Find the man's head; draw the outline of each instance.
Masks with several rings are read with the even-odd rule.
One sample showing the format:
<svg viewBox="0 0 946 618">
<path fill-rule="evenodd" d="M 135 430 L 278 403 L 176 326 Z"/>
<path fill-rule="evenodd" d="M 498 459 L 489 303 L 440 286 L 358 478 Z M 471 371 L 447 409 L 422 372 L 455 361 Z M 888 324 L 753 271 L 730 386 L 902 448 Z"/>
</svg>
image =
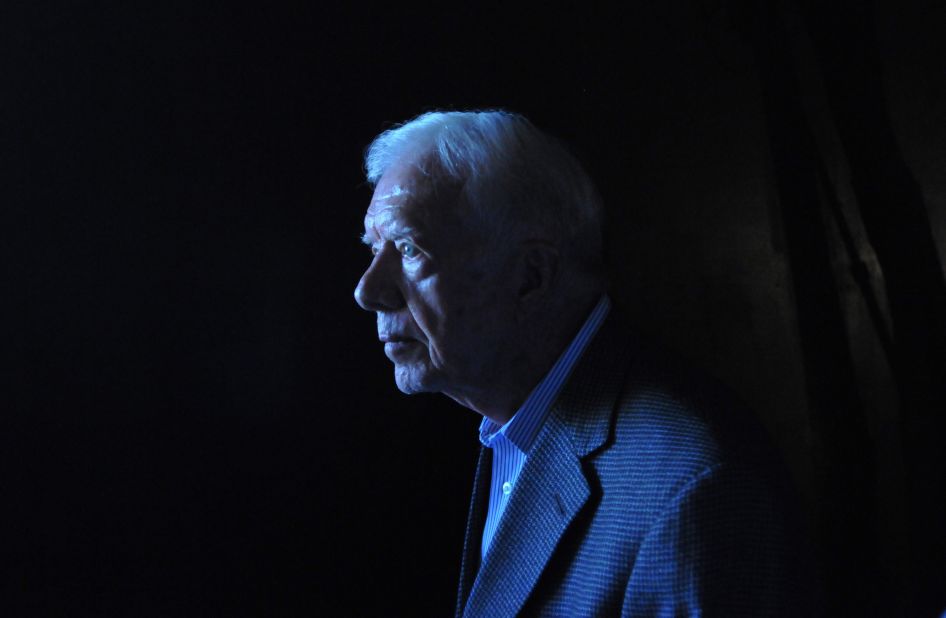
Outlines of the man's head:
<svg viewBox="0 0 946 618">
<path fill-rule="evenodd" d="M 539 339 L 558 336 L 556 324 L 565 326 L 573 305 L 602 290 L 601 205 L 592 183 L 571 154 L 521 116 L 502 111 L 429 113 L 379 135 L 368 149 L 365 160 L 368 180 L 375 188 L 365 219 L 365 240 L 375 256 L 355 289 L 355 299 L 364 309 L 377 312 L 379 338 L 385 342 L 385 354 L 394 362 L 397 386 L 404 392 L 441 392 L 479 411 L 491 405 L 484 400 L 498 397 L 535 372 L 536 357 L 546 355 Z"/>
</svg>

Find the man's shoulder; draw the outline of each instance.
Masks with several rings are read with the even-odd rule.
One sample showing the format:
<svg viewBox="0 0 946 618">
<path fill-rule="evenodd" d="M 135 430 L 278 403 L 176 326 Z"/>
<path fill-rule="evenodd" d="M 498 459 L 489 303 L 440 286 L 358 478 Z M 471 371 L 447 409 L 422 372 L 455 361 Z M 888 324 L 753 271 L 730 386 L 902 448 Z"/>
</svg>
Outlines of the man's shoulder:
<svg viewBox="0 0 946 618">
<path fill-rule="evenodd" d="M 758 456 L 758 447 L 767 448 L 765 434 L 757 418 L 735 393 L 711 376 L 677 355 L 652 343 L 637 340 L 634 358 L 627 370 L 620 394 L 616 401 L 613 420 L 615 433 L 631 434 L 642 433 L 655 443 L 671 445 L 675 450 L 700 449 L 713 456 L 726 459 Z"/>
<path fill-rule="evenodd" d="M 586 386 L 575 385 L 574 392 L 585 391 L 587 399 L 610 404 L 609 416 L 586 416 L 585 421 L 590 424 L 608 423 L 608 438 L 601 446 L 601 451 L 614 451 L 622 459 L 655 469 L 679 466 L 697 471 L 719 465 L 756 468 L 761 465 L 768 466 L 775 458 L 773 445 L 758 418 L 734 392 L 682 356 L 633 330 L 619 312 L 614 312 L 602 328 L 582 370 L 576 372 L 576 378 L 587 382 Z"/>
<path fill-rule="evenodd" d="M 758 419 L 732 391 L 683 357 L 631 328 L 618 310 L 612 310 L 579 362 L 553 408 L 553 414 L 573 439 L 578 456 L 618 451 L 626 461 L 643 465 L 660 465 L 672 460 L 705 467 L 724 462 L 754 466 L 772 458 L 772 444 Z"/>
<path fill-rule="evenodd" d="M 591 454 L 587 464 L 593 470 L 605 504 L 614 505 L 614 516 L 646 527 L 676 500 L 704 491 L 735 509 L 745 507 L 746 503 L 762 504 L 778 498 L 788 489 L 785 473 L 775 448 L 761 424 L 739 397 L 714 378 L 672 352 L 641 337 L 630 336 L 612 343 L 632 346 L 632 351 L 610 414 L 607 439 Z"/>
</svg>

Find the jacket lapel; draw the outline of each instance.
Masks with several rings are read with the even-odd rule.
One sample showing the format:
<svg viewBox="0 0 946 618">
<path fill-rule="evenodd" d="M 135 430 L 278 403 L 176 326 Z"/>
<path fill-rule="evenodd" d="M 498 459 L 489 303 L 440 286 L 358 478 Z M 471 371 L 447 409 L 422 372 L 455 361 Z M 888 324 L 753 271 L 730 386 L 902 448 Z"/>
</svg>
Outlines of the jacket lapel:
<svg viewBox="0 0 946 618">
<path fill-rule="evenodd" d="M 603 445 L 609 434 L 612 414 L 628 364 L 626 341 L 612 314 L 602 326 L 557 399 L 528 456 L 486 556 L 477 572 L 474 566 L 478 561 L 490 471 L 487 455 L 481 454 L 471 512 L 468 522 L 457 612 L 458 616 L 511 616 L 518 613 L 531 593 L 563 534 L 591 495 L 591 490 L 582 468 L 581 458 Z"/>
<path fill-rule="evenodd" d="M 513 616 L 521 609 L 568 525 L 590 496 L 590 489 L 581 469 L 580 462 L 556 419 L 550 417 L 546 426 L 540 433 L 523 469 L 486 556 L 473 584 L 463 616 Z M 555 484 L 548 483 L 549 478 L 557 479 Z"/>
<path fill-rule="evenodd" d="M 465 534 L 460 576 L 460 582 L 455 613 L 457 617 L 461 616 L 475 578 L 480 565 L 482 534 L 485 523 L 491 468 L 492 451 L 481 446 L 475 474 L 473 492 L 470 503 L 469 512 Z"/>
</svg>

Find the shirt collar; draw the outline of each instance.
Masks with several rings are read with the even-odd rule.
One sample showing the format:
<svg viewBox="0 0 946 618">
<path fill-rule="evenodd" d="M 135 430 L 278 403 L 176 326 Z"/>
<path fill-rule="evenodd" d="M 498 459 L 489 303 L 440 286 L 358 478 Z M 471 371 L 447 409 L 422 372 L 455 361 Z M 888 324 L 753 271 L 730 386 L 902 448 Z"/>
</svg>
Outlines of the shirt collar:
<svg viewBox="0 0 946 618">
<path fill-rule="evenodd" d="M 479 437 L 482 444 L 491 449 L 497 440 L 508 439 L 523 453 L 528 452 L 556 397 L 579 359 L 609 312 L 612 304 L 607 294 L 603 294 L 572 341 L 542 380 L 531 392 L 525 401 L 508 422 L 501 425 L 484 416 L 479 429 Z"/>
</svg>

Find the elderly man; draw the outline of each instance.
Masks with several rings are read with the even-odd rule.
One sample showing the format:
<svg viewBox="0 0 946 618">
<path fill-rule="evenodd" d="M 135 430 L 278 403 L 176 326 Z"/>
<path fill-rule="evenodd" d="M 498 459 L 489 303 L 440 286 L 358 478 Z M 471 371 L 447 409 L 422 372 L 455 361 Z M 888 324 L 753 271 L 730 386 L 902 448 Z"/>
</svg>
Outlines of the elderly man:
<svg viewBox="0 0 946 618">
<path fill-rule="evenodd" d="M 405 393 L 440 392 L 481 415 L 481 449 L 464 546 L 457 606 L 457 616 L 693 616 L 799 615 L 782 507 L 769 479 L 762 441 L 750 423 L 726 397 L 629 333 L 607 297 L 602 252 L 602 206 L 592 182 L 565 148 L 518 115 L 502 111 L 429 113 L 379 135 L 366 154 L 367 177 L 375 190 L 366 214 L 364 240 L 374 256 L 354 293 L 360 307 L 376 313 L 378 335 L 392 364 L 398 388 Z"/>
</svg>

